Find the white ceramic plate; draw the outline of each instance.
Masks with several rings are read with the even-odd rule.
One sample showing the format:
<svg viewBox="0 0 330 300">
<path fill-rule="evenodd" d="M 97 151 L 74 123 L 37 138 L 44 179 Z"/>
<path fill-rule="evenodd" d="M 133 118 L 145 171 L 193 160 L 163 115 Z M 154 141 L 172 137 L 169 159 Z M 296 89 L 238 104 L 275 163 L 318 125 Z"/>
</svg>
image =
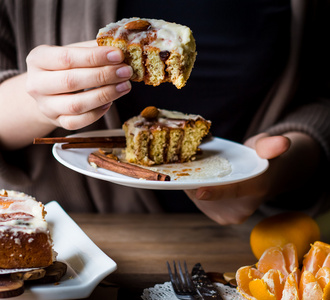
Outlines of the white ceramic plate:
<svg viewBox="0 0 330 300">
<path fill-rule="evenodd" d="M 232 183 L 249 179 L 263 173 L 268 167 L 268 161 L 259 157 L 254 150 L 243 145 L 233 142 L 215 137 L 206 142 L 201 145 L 202 155 L 198 155 L 196 160 L 188 163 L 163 165 L 152 168 L 162 173 L 167 173 L 171 175 L 171 181 L 154 181 L 138 179 L 133 178 L 100 168 L 94 168 L 88 162 L 88 155 L 96 149 L 71 149 L 63 150 L 60 143 L 53 146 L 53 154 L 56 159 L 65 166 L 79 173 L 103 180 L 131 187 L 150 189 L 176 190 L 189 189 L 193 189 L 204 186 L 214 186 Z M 123 135 L 123 131 L 119 129 L 117 130 L 106 130 L 87 132 L 72 136 L 114 136 Z"/>
<path fill-rule="evenodd" d="M 46 219 L 50 226 L 52 236 L 54 244 L 54 249 L 58 254 L 57 260 L 67 263 L 68 269 L 67 273 L 60 281 L 58 285 L 52 284 L 43 284 L 35 285 L 26 288 L 25 292 L 21 295 L 11 299 L 28 300 L 32 300 L 41 299 L 45 300 L 76 299 L 87 298 L 92 292 L 101 280 L 111 273 L 116 270 L 117 266 L 115 262 L 99 249 L 80 228 L 66 213 L 57 202 L 53 201 L 45 205 L 47 213 Z"/>
</svg>

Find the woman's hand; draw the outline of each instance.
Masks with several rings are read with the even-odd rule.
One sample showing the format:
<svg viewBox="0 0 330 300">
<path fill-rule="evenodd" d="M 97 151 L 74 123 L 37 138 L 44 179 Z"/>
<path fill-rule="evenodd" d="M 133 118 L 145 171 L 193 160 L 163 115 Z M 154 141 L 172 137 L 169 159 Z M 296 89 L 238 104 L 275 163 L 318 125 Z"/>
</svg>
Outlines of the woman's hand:
<svg viewBox="0 0 330 300">
<path fill-rule="evenodd" d="M 95 40 L 63 47 L 42 45 L 32 50 L 27 58 L 27 91 L 36 101 L 40 111 L 45 115 L 54 126 L 72 130 L 78 129 L 86 126 L 94 122 L 104 115 L 111 105 L 113 101 L 126 94 L 130 91 L 131 85 L 129 80 L 133 73 L 132 68 L 123 63 L 124 57 L 122 51 L 114 47 L 97 47 Z"/>
<path fill-rule="evenodd" d="M 255 149 L 258 155 L 263 158 L 269 159 L 269 167 L 266 172 L 252 179 L 227 185 L 222 185 L 214 187 L 203 187 L 196 190 L 185 190 L 187 194 L 200 210 L 210 218 L 222 225 L 233 224 L 238 224 L 244 221 L 256 211 L 261 204 L 271 197 L 282 192 L 296 188 L 305 183 L 313 174 L 318 165 L 321 150 L 316 141 L 306 134 L 298 132 L 291 132 L 281 136 L 269 136 L 264 133 L 255 136 L 246 141 L 245 145 Z"/>
</svg>

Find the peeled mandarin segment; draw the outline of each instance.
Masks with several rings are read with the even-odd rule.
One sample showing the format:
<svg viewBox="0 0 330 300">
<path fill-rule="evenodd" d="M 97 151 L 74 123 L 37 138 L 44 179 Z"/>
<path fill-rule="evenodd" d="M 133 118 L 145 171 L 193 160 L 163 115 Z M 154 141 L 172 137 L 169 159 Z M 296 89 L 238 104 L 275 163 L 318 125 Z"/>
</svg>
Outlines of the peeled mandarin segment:
<svg viewBox="0 0 330 300">
<path fill-rule="evenodd" d="M 282 250 L 286 264 L 286 268 L 289 273 L 293 272 L 293 271 L 299 267 L 297 251 L 296 247 L 293 243 L 289 243 L 284 246 Z"/>
<path fill-rule="evenodd" d="M 294 273 L 290 273 L 285 282 L 281 300 L 299 300 L 299 293 L 298 286 Z"/>
<path fill-rule="evenodd" d="M 249 287 L 251 293 L 256 299 L 261 300 L 277 300 L 276 296 L 272 293 L 270 291 L 266 283 L 266 282 L 261 279 L 255 279 L 251 281 L 250 280 Z"/>
<path fill-rule="evenodd" d="M 284 276 L 281 272 L 277 270 L 271 269 L 262 277 L 262 281 L 263 281 L 267 284 L 268 290 L 269 290 L 271 294 L 275 295 L 275 299 L 280 300 L 281 300 L 284 286 Z"/>
<path fill-rule="evenodd" d="M 321 287 L 317 281 L 314 275 L 309 271 L 304 271 L 301 276 L 301 278 L 299 286 L 299 291 L 300 299 L 303 300 L 322 300 L 323 294 L 322 288 Z"/>
<path fill-rule="evenodd" d="M 325 287 L 323 291 L 323 296 L 322 300 L 330 300 L 330 283 L 328 283 Z"/>
<path fill-rule="evenodd" d="M 330 281 L 330 268 L 326 267 L 323 267 L 319 269 L 315 276 L 322 289 L 323 290 Z"/>
<path fill-rule="evenodd" d="M 315 243 L 311 247 L 311 248 L 305 256 L 303 262 L 303 271 L 309 271 L 315 275 L 319 269 L 321 267 L 322 267 L 324 262 L 327 257 L 328 253 L 327 254 L 327 249 L 323 247 L 321 247 Z"/>
<path fill-rule="evenodd" d="M 330 252 L 325 259 L 323 263 L 322 267 L 329 267 L 330 269 Z"/>
<path fill-rule="evenodd" d="M 260 272 L 265 273 L 271 269 L 279 270 L 285 277 L 286 278 L 289 274 L 289 273 L 286 268 L 286 262 L 282 251 L 281 248 L 277 247 L 271 247 L 265 251 L 258 262 L 257 267 Z"/>
<path fill-rule="evenodd" d="M 239 268 L 236 273 L 236 277 L 237 287 L 238 291 L 246 298 L 252 300 L 256 300 L 256 299 L 251 293 L 249 287 L 249 283 L 255 279 L 261 279 L 263 275 L 260 271 L 250 266 L 246 266 Z"/>
<path fill-rule="evenodd" d="M 328 253 L 330 253 L 330 245 L 324 242 L 320 241 L 316 241 L 315 240 L 314 245 L 323 249 Z"/>
</svg>

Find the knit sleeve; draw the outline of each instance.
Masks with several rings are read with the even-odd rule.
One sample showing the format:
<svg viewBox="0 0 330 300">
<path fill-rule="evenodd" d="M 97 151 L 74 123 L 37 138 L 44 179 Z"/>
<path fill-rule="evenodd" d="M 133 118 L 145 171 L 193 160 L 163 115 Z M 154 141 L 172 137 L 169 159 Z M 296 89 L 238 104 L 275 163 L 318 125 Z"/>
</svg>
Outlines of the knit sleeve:
<svg viewBox="0 0 330 300">
<path fill-rule="evenodd" d="M 291 131 L 297 131 L 304 132 L 308 134 L 314 138 L 321 146 L 329 162 L 330 160 L 330 99 L 322 98 L 315 102 L 305 105 L 301 107 L 289 114 L 283 119 L 279 122 L 267 130 L 268 133 L 272 135 L 279 135 Z"/>
<path fill-rule="evenodd" d="M 0 83 L 4 81 L 9 78 L 19 74 L 20 73 L 18 69 L 17 63 L 16 54 L 15 40 L 14 35 L 7 12 L 6 6 L 4 1 L 0 1 L 0 46 L 1 44 L 0 51 Z"/>
</svg>

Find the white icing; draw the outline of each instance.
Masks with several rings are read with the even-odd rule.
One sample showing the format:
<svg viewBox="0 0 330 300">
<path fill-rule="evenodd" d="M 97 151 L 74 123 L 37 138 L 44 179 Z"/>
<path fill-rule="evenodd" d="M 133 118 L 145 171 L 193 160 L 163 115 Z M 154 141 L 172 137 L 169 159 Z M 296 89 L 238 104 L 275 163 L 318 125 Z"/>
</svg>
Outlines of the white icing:
<svg viewBox="0 0 330 300">
<path fill-rule="evenodd" d="M 143 166 L 145 168 L 164 174 L 171 176 L 171 181 L 177 181 L 181 182 L 194 180 L 199 181 L 203 181 L 209 179 L 219 179 L 230 174 L 232 171 L 231 165 L 229 161 L 219 155 L 212 155 L 205 157 L 199 157 L 198 160 L 189 162 L 181 163 L 176 163 L 174 168 L 172 164 L 165 164 L 157 166 L 157 168 L 153 167 L 149 167 Z"/>
<path fill-rule="evenodd" d="M 171 128 L 182 128 L 184 124 L 183 121 L 191 120 L 195 121 L 199 119 L 204 119 L 202 116 L 194 114 L 185 114 L 181 112 L 165 110 L 166 109 L 159 109 L 159 114 L 156 122 L 161 126 L 165 126 Z M 127 121 L 126 124 L 128 126 L 128 130 L 129 134 L 133 135 L 137 138 L 138 133 L 144 130 L 148 130 L 146 126 L 139 126 L 140 122 L 145 122 L 145 120 L 141 115 L 134 117 Z"/>
<path fill-rule="evenodd" d="M 159 109 L 159 113 L 158 117 L 161 118 L 175 119 L 192 120 L 202 119 L 203 118 L 199 115 L 193 114 L 187 114 L 180 112 L 176 111 L 172 111 L 163 109 Z"/>
<path fill-rule="evenodd" d="M 123 19 L 115 23 L 110 23 L 105 27 L 100 29 L 98 33 L 97 38 L 107 36 L 107 33 L 112 30 L 117 29 L 113 36 L 114 39 L 121 38 L 123 34 L 127 34 L 128 44 L 139 43 L 148 36 L 146 34 L 154 29 L 158 32 L 156 32 L 157 38 L 148 45 L 155 47 L 160 48 L 160 51 L 170 51 L 174 50 L 180 54 L 183 54 L 184 50 L 192 40 L 192 33 L 189 27 L 181 25 L 174 23 L 170 23 L 163 20 L 150 19 L 140 19 L 147 21 L 151 24 L 151 28 L 147 31 L 128 31 L 124 26 L 128 23 L 137 20 L 141 18 L 130 18 L 126 19 Z"/>
<path fill-rule="evenodd" d="M 8 196 L 0 196 L 0 200 L 6 204 L 7 201 L 8 205 L 0 205 L 0 215 L 20 214 L 21 213 L 31 215 L 31 218 L 26 219 L 18 215 L 17 218 L 10 219 L 6 220 L 0 220 L 0 236 L 2 236 L 6 230 L 10 229 L 14 237 L 19 232 L 32 233 L 38 231 L 47 231 L 48 229 L 47 223 L 44 218 L 44 208 L 41 202 L 36 201 L 34 197 L 19 192 L 13 191 L 7 191 Z M 0 194 L 4 194 L 1 191 Z"/>
</svg>

